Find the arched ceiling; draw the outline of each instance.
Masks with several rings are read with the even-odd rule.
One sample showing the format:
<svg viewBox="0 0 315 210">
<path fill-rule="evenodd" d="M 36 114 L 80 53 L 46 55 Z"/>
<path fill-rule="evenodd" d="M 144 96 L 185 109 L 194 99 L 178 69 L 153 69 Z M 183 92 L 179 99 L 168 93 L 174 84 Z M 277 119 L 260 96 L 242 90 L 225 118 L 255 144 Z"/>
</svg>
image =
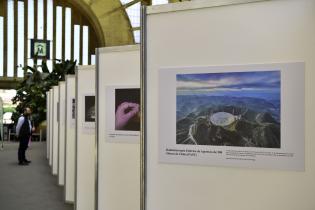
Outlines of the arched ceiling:
<svg viewBox="0 0 315 210">
<path fill-rule="evenodd" d="M 133 44 L 134 42 L 132 30 L 129 19 L 126 13 L 119 0 L 82 0 L 84 3 L 83 7 L 90 7 L 86 8 L 92 11 L 96 17 L 100 27 L 104 35 L 105 42 L 105 46 L 111 46 L 122 45 Z"/>
<path fill-rule="evenodd" d="M 120 0 L 83 0 L 85 7 L 89 7 L 88 9 L 94 13 L 100 26 L 105 38 L 105 46 L 112 46 L 132 44 L 134 43 L 133 33 L 129 18 L 125 10 L 122 6 Z M 150 4 L 151 0 L 141 0 L 142 3 L 147 5 Z M 173 3 L 183 1 L 190 1 L 188 0 L 169 0 L 170 3 Z"/>
</svg>

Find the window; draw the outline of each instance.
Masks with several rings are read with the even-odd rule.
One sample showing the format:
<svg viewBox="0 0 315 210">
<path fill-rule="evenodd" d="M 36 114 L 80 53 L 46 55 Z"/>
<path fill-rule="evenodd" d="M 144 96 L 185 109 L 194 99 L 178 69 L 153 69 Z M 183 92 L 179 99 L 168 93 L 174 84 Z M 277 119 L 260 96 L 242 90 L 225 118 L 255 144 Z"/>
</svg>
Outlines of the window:
<svg viewBox="0 0 315 210">
<path fill-rule="evenodd" d="M 159 5 L 164 4 L 168 4 L 168 0 L 152 0 L 152 5 Z"/>
<path fill-rule="evenodd" d="M 56 59 L 62 59 L 62 53 L 63 49 L 62 48 L 63 41 L 62 36 L 63 24 L 62 25 L 63 17 L 63 8 L 61 6 L 57 6 L 56 11 L 56 43 L 55 42 L 56 50 Z"/>
<path fill-rule="evenodd" d="M 80 43 L 81 43 L 80 39 L 80 35 L 81 31 L 80 33 L 81 28 L 80 25 L 74 25 L 74 50 L 73 48 L 74 52 L 74 60 L 77 60 L 78 63 L 81 63 L 80 56 Z"/>
<path fill-rule="evenodd" d="M 13 77 L 14 75 L 14 20 L 14 0 L 8 0 L 7 3 L 7 45 L 7 76 L 9 77 Z"/>
<path fill-rule="evenodd" d="M 135 4 L 126 8 L 126 11 L 129 17 L 131 24 L 131 25 L 133 28 L 138 27 L 140 27 L 140 15 L 141 3 L 139 2 Z"/>
<path fill-rule="evenodd" d="M 89 56 L 88 53 L 88 47 L 89 41 L 88 43 L 89 35 L 89 28 L 87 26 L 83 26 L 83 60 L 82 64 L 84 65 L 88 65 Z"/>
<path fill-rule="evenodd" d="M 90 65 L 94 63 L 95 48 L 99 46 L 96 33 L 86 14 L 82 14 L 82 11 L 73 0 L 65 0 L 61 1 L 57 0 L 0 0 L 0 80 L 9 79 L 23 78 L 24 74 L 22 67 L 28 65 L 33 66 L 35 62 L 31 58 L 31 39 L 41 39 L 50 41 L 50 57 L 47 61 L 48 68 L 52 71 L 53 63 L 58 59 L 68 60 L 70 59 L 77 60 L 78 65 Z M 41 64 L 41 60 L 38 60 L 38 64 Z"/>
<path fill-rule="evenodd" d="M 133 31 L 135 42 L 136 43 L 140 43 L 140 30 L 137 30 Z"/>
<path fill-rule="evenodd" d="M 71 8 L 67 7 L 65 13 L 65 50 L 65 59 L 70 60 L 71 58 L 71 11 L 72 13 Z M 87 42 L 89 41 L 87 40 L 86 40 Z"/>
<path fill-rule="evenodd" d="M 18 66 L 17 76 L 19 77 L 23 77 L 24 75 L 24 73 L 22 67 L 20 67 L 24 65 L 24 26 L 24 2 L 20 1 L 18 1 L 18 26 L 17 30 L 18 30 L 17 34 L 18 38 L 17 47 L 18 47 L 17 58 L 17 64 L 19 67 Z"/>
<path fill-rule="evenodd" d="M 31 50 L 30 43 L 32 42 L 29 40 L 34 39 L 34 6 L 34 0 L 28 0 L 28 27 L 27 32 L 28 36 L 27 43 L 27 50 L 28 48 L 27 55 L 28 60 L 26 65 L 33 66 L 33 61 L 32 59 L 28 59 L 30 58 Z"/>
<path fill-rule="evenodd" d="M 141 6 L 141 2 L 136 0 L 132 1 L 133 0 L 121 0 L 122 5 L 125 5 L 126 9 L 126 12 L 128 16 L 133 30 L 134 40 L 135 43 L 140 43 L 140 16 Z"/>
<path fill-rule="evenodd" d="M 47 12 L 46 16 L 47 18 L 46 24 L 47 22 L 47 36 L 46 34 L 47 40 L 51 40 L 50 45 L 51 46 L 50 51 L 50 55 L 53 55 L 54 49 L 52 46 L 53 46 L 53 41 L 52 43 L 53 37 L 53 29 L 54 25 L 53 10 L 54 6 L 53 5 L 53 0 L 47 0 Z M 53 62 L 52 60 L 48 60 L 47 63 L 48 69 L 51 70 L 53 66 Z"/>
<path fill-rule="evenodd" d="M 140 43 L 140 27 L 141 5 L 141 1 L 139 0 L 120 0 L 123 6 L 124 5 L 126 8 L 126 12 L 128 16 L 133 30 L 134 40 L 135 43 Z M 152 0 L 152 5 L 168 4 L 168 0 Z"/>
<path fill-rule="evenodd" d="M 4 62 L 3 64 L 4 52 L 4 47 L 3 42 L 4 44 L 4 38 L 3 33 L 4 35 L 4 22 L 3 17 L 0 17 L 0 77 L 4 76 L 3 75 L 3 68 Z"/>
</svg>

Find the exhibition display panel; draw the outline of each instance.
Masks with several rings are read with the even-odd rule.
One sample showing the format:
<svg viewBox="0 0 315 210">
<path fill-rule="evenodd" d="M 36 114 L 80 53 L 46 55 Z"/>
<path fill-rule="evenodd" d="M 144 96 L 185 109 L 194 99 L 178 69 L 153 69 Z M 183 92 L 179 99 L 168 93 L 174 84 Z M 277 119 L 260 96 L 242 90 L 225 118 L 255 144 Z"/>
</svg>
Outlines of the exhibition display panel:
<svg viewBox="0 0 315 210">
<path fill-rule="evenodd" d="M 50 154 L 50 91 L 47 91 L 46 94 L 46 126 L 47 124 L 46 131 L 46 157 L 49 162 Z"/>
<path fill-rule="evenodd" d="M 49 91 L 49 128 L 48 126 L 49 132 L 49 166 L 53 167 L 52 166 L 53 152 L 52 153 L 53 143 L 53 89 L 52 87 Z"/>
<path fill-rule="evenodd" d="M 137 44 L 129 46 L 110 47 L 97 49 L 97 72 L 96 77 L 97 97 L 97 141 L 98 145 L 97 180 L 97 209 L 100 210 L 110 209 L 123 210 L 127 209 L 132 210 L 140 210 L 140 146 L 139 144 L 140 136 L 140 48 Z"/>
<path fill-rule="evenodd" d="M 65 124 L 65 180 L 64 190 L 65 194 L 65 201 L 68 203 L 74 203 L 75 187 L 75 148 L 76 144 L 75 133 L 75 75 L 66 75 L 66 106 L 65 119 L 66 117 Z"/>
<path fill-rule="evenodd" d="M 52 119 L 53 117 L 52 124 L 52 168 L 52 174 L 54 175 L 58 175 L 58 168 L 59 156 L 58 158 L 59 150 L 59 126 L 59 102 L 59 86 L 53 86 L 53 90 L 52 107 L 53 105 L 52 114 Z"/>
<path fill-rule="evenodd" d="M 61 187 L 62 186 L 64 185 L 65 165 L 65 128 L 66 130 L 65 123 L 65 107 L 66 109 L 65 102 L 65 95 L 66 97 L 65 88 L 65 83 L 66 82 L 63 81 L 59 82 L 59 109 L 58 116 L 59 120 L 58 129 L 58 137 L 59 135 L 58 142 L 58 148 L 59 146 L 58 153 L 58 183 Z"/>
<path fill-rule="evenodd" d="M 76 178 L 75 185 L 75 210 L 91 210 L 95 209 L 95 199 L 96 163 L 96 150 L 95 127 L 95 66 L 79 66 L 76 72 L 76 79 L 75 83 L 76 87 L 76 143 L 75 174 Z"/>
<path fill-rule="evenodd" d="M 314 88 L 311 80 L 314 76 L 315 1 L 304 0 L 262 1 L 195 1 L 142 8 L 142 95 L 144 103 L 141 146 L 142 150 L 141 210 L 207 209 L 226 210 L 224 209 L 249 210 L 279 209 L 283 210 L 310 209 L 315 205 L 312 196 L 315 192 L 315 185 L 312 180 L 315 174 L 315 167 L 309 160 L 314 159 L 312 141 L 315 132 L 311 130 L 312 120 L 309 116 L 314 116 L 314 111 L 310 105 L 315 103 L 310 91 Z"/>
</svg>

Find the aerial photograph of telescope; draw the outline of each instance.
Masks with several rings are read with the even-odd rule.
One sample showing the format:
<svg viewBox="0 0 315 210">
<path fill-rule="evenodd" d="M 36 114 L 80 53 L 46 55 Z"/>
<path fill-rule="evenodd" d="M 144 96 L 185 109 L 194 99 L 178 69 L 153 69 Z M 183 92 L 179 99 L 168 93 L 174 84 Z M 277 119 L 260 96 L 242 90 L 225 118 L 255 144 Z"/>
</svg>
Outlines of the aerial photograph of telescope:
<svg viewBox="0 0 315 210">
<path fill-rule="evenodd" d="M 257 71 L 251 71 L 230 72 L 210 73 L 182 74 L 176 74 L 176 144 L 226 146 L 249 147 L 274 148 L 281 148 L 281 74 L 279 70 Z"/>
</svg>

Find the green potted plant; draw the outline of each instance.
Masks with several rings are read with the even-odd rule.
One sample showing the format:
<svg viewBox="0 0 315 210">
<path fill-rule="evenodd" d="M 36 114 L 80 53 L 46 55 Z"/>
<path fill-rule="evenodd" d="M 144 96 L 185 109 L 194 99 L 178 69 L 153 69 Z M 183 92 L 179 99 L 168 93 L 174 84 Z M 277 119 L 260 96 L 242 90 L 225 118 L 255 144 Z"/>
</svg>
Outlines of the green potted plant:
<svg viewBox="0 0 315 210">
<path fill-rule="evenodd" d="M 74 74 L 75 72 L 76 61 L 72 61 L 68 60 L 65 61 L 61 60 L 55 60 L 59 63 L 55 63 L 52 71 L 50 72 L 48 68 L 45 60 L 43 60 L 41 65 L 34 65 L 33 67 L 27 66 L 23 68 L 25 72 L 25 76 L 24 80 L 20 83 L 16 90 L 16 96 L 12 100 L 13 104 L 17 104 L 16 111 L 12 116 L 12 120 L 16 123 L 23 110 L 24 106 L 28 106 L 33 110 L 32 118 L 33 122 L 36 128 L 41 122 L 46 121 L 46 93 L 52 86 L 57 85 L 59 81 L 64 81 L 67 74 Z M 34 63 L 37 63 L 37 59 L 34 59 Z"/>
</svg>

